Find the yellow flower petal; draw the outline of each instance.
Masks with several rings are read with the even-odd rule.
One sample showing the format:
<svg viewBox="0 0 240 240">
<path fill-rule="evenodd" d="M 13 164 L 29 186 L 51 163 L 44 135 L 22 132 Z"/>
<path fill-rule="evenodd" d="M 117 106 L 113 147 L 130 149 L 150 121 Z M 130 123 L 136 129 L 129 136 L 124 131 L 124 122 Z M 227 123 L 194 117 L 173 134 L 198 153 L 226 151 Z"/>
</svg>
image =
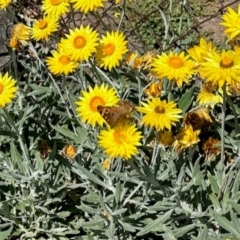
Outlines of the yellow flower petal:
<svg viewBox="0 0 240 240">
<path fill-rule="evenodd" d="M 97 48 L 96 58 L 100 66 L 110 70 L 115 67 L 120 65 L 120 61 L 123 59 L 123 55 L 128 51 L 127 46 L 127 42 L 124 37 L 123 33 L 119 33 L 117 30 L 117 32 L 113 32 L 111 33 L 107 32 L 106 36 L 103 36 L 98 47 Z"/>
<path fill-rule="evenodd" d="M 142 103 L 143 107 L 137 107 L 137 110 L 145 114 L 142 119 L 142 122 L 146 125 L 157 128 L 155 129 L 158 130 L 164 130 L 165 128 L 169 130 L 171 129 L 171 125 L 175 125 L 176 121 L 177 123 L 181 117 L 179 114 L 181 114 L 182 110 L 177 108 L 176 107 L 176 103 L 172 102 L 167 103 L 164 99 L 162 102 L 159 98 L 154 98 L 150 100 L 147 100 L 147 103 Z"/>
<path fill-rule="evenodd" d="M 113 129 L 104 130 L 100 132 L 99 139 L 99 145 L 103 148 L 105 153 L 110 157 L 121 157 L 125 159 L 126 160 L 131 158 L 131 156 L 137 154 L 138 152 L 137 146 L 141 145 L 140 141 L 142 137 L 141 133 L 138 131 L 135 125 L 122 125 L 118 127 Z"/>
<path fill-rule="evenodd" d="M 112 106 L 116 105 L 119 101 L 117 94 L 114 89 L 110 88 L 107 85 L 103 84 L 99 87 L 96 84 L 94 88 L 90 87 L 89 88 L 88 92 L 86 91 L 82 91 L 83 96 L 79 98 L 79 101 L 75 102 L 78 106 L 76 110 L 78 112 L 78 116 L 80 117 L 82 121 L 87 123 L 93 126 L 93 127 L 97 125 L 104 126 L 102 125 L 106 122 L 104 120 L 98 111 L 97 108 L 98 105 L 107 106 Z"/>
</svg>

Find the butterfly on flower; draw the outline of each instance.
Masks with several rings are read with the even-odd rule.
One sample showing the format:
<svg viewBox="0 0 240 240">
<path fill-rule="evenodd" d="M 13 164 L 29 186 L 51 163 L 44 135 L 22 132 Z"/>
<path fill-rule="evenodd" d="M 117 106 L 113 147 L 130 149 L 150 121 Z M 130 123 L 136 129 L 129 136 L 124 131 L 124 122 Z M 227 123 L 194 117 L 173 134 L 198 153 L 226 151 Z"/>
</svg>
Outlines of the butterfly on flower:
<svg viewBox="0 0 240 240">
<path fill-rule="evenodd" d="M 105 106 L 99 105 L 97 108 L 98 111 L 104 119 L 110 126 L 112 128 L 113 128 L 121 124 L 123 124 L 127 123 L 131 120 L 131 116 L 135 108 L 134 104 L 131 102 L 127 100 L 120 100 L 117 106 Z"/>
</svg>

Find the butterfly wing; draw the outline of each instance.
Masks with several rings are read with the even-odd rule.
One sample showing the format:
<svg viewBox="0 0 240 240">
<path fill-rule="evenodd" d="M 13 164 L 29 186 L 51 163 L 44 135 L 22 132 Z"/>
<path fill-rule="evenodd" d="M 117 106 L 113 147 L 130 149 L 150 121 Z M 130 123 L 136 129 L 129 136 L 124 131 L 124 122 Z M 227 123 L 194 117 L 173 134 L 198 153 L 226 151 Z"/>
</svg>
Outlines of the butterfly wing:
<svg viewBox="0 0 240 240">
<path fill-rule="evenodd" d="M 110 126 L 112 129 L 114 126 L 114 115 L 115 109 L 113 109 L 117 107 L 113 106 L 103 106 L 99 105 L 98 107 L 97 105 L 97 109 L 100 114 L 103 118 Z"/>
<path fill-rule="evenodd" d="M 119 107 L 121 108 L 124 115 L 129 118 L 134 110 L 135 109 L 135 105 L 131 102 L 127 100 L 120 100 L 118 104 Z"/>
<path fill-rule="evenodd" d="M 112 128 L 116 127 L 117 125 L 124 124 L 130 120 L 131 114 L 134 110 L 135 107 L 134 104 L 133 104 L 127 100 L 120 100 L 117 106 L 102 106 L 100 104 L 97 108 L 98 111 L 104 119 L 110 126 Z"/>
</svg>

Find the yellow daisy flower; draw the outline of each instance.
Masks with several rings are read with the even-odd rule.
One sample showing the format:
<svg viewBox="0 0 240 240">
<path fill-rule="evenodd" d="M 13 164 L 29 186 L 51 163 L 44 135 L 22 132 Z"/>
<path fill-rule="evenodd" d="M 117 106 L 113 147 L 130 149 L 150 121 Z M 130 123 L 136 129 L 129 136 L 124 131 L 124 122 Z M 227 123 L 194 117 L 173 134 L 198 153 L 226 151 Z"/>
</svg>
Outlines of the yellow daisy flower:
<svg viewBox="0 0 240 240">
<path fill-rule="evenodd" d="M 66 39 L 62 39 L 59 44 L 59 47 L 63 49 L 66 53 L 67 54 L 71 56 L 72 60 L 77 61 L 88 61 L 92 53 L 96 52 L 96 47 L 98 43 L 98 33 L 94 30 L 88 26 L 86 27 L 81 26 L 80 28 L 76 28 L 73 30 L 70 29 L 70 34 L 66 35 Z"/>
<path fill-rule="evenodd" d="M 49 37 L 52 33 L 57 31 L 58 25 L 58 20 L 52 16 L 53 17 L 48 16 L 44 16 L 43 19 L 35 21 L 32 28 L 32 37 L 37 41 L 44 39 L 47 41 Z"/>
<path fill-rule="evenodd" d="M 4 10 L 5 9 L 12 3 L 12 0 L 0 0 L 0 9 Z"/>
<path fill-rule="evenodd" d="M 107 32 L 105 37 L 103 36 L 98 47 L 97 48 L 96 58 L 100 66 L 110 70 L 114 67 L 119 66 L 120 62 L 123 58 L 123 55 L 128 51 L 127 46 L 127 42 L 123 34 L 117 31 L 111 33 Z"/>
<path fill-rule="evenodd" d="M 6 73 L 4 76 L 0 73 L 0 107 L 5 107 L 5 105 L 11 102 L 13 98 L 17 97 L 16 96 L 17 87 L 15 86 L 16 82 L 13 78 Z"/>
<path fill-rule="evenodd" d="M 79 10 L 85 13 L 85 14 L 90 11 L 96 11 L 97 8 L 102 7 L 103 7 L 103 2 L 107 0 L 71 0 L 72 3 L 74 3 L 73 7 L 75 10 Z"/>
<path fill-rule="evenodd" d="M 20 23 L 13 25 L 13 26 L 11 30 L 11 34 L 10 38 L 8 42 L 8 46 L 15 50 L 19 49 L 21 45 L 26 45 L 28 40 L 30 39 L 30 28 L 27 26 L 21 23 Z"/>
<path fill-rule="evenodd" d="M 195 73 L 195 65 L 193 61 L 189 60 L 189 56 L 184 56 L 184 53 L 173 53 L 171 50 L 168 56 L 166 53 L 163 53 L 153 60 L 152 66 L 153 68 L 153 72 L 160 78 L 167 77 L 168 79 L 176 82 L 178 87 L 181 87 L 183 82 L 187 83 L 189 82 L 189 78 Z"/>
<path fill-rule="evenodd" d="M 28 41 L 30 38 L 30 28 L 27 26 L 21 23 L 17 23 L 19 24 L 16 24 L 12 27 L 11 32 L 11 36 L 12 38 L 16 38 L 19 41 Z"/>
<path fill-rule="evenodd" d="M 199 105 L 205 105 L 206 107 L 209 106 L 213 108 L 216 104 L 221 103 L 222 103 L 223 100 L 221 96 L 217 93 L 217 89 L 216 85 L 215 85 L 210 82 L 204 84 L 197 97 L 197 102 L 198 100 Z"/>
<path fill-rule="evenodd" d="M 99 139 L 99 145 L 103 148 L 105 153 L 109 156 L 114 158 L 115 157 L 121 157 L 125 159 L 126 160 L 131 158 L 131 156 L 137 154 L 138 152 L 137 146 L 141 145 L 140 141 L 142 137 L 141 133 L 138 131 L 135 125 L 122 125 L 118 127 L 113 129 L 104 130 L 100 132 Z"/>
<path fill-rule="evenodd" d="M 79 64 L 79 63 L 76 62 L 71 60 L 71 58 L 61 50 L 58 51 L 54 50 L 56 51 L 52 51 L 52 57 L 48 57 L 46 61 L 48 68 L 53 74 L 58 75 L 64 74 L 67 75 L 75 71 Z"/>
<path fill-rule="evenodd" d="M 80 117 L 82 121 L 94 127 L 97 124 L 101 126 L 105 123 L 105 121 L 100 114 L 97 109 L 98 105 L 105 106 L 112 106 L 116 105 L 119 101 L 116 91 L 112 88 L 109 89 L 108 85 L 102 84 L 100 87 L 96 85 L 93 89 L 90 85 L 89 87 L 89 91 L 88 92 L 84 91 L 81 92 L 83 96 L 78 99 L 80 100 L 76 102 L 77 107 L 76 111 L 78 112 L 78 116 Z"/>
<path fill-rule="evenodd" d="M 137 107 L 137 110 L 145 114 L 142 119 L 142 122 L 146 125 L 148 125 L 157 129 L 157 131 L 166 129 L 170 130 L 171 129 L 171 125 L 175 125 L 176 121 L 177 123 L 181 117 L 179 114 L 181 114 L 183 110 L 176 108 L 176 103 L 172 101 L 172 102 L 167 103 L 165 100 L 161 101 L 161 100 L 157 98 L 153 98 L 149 100 L 147 100 L 147 103 L 142 103 L 143 107 Z"/>
<path fill-rule="evenodd" d="M 181 129 L 180 133 L 177 135 L 177 139 L 173 144 L 173 146 L 176 151 L 180 151 L 185 148 L 187 148 L 199 142 L 200 140 L 198 136 L 199 136 L 200 132 L 200 130 L 196 130 L 194 131 L 192 126 L 190 125 Z"/>
<path fill-rule="evenodd" d="M 223 22 L 222 22 L 219 24 L 225 27 L 227 27 L 226 28 L 224 32 L 228 37 L 230 41 L 231 40 L 236 37 L 236 36 L 240 34 L 240 21 L 239 23 L 240 15 L 240 3 L 238 6 L 238 12 L 235 12 L 232 8 L 228 7 L 227 10 L 227 12 L 222 16 Z"/>
<path fill-rule="evenodd" d="M 205 62 L 205 58 L 208 54 L 209 53 L 216 51 L 216 49 L 217 48 L 213 47 L 212 42 L 207 42 L 204 38 L 200 38 L 200 41 L 199 46 L 197 45 L 187 50 L 190 56 L 195 60 L 197 64 L 199 64 L 203 62 Z"/>
<path fill-rule="evenodd" d="M 52 16 L 56 18 L 58 18 L 63 15 L 69 12 L 69 0 L 43 0 L 42 5 L 42 10 L 44 13 L 44 15 L 47 15 Z"/>
<path fill-rule="evenodd" d="M 213 52 L 209 54 L 208 53 L 208 57 L 206 57 L 206 62 L 201 63 L 201 66 L 199 70 L 200 75 L 204 78 L 205 78 L 206 82 L 210 81 L 214 84 L 219 85 L 217 86 L 222 87 L 226 81 L 229 85 L 231 82 L 236 80 L 236 81 L 240 82 L 240 55 L 235 52 L 236 51 L 231 50 L 227 51 L 224 50 L 220 53 Z"/>
</svg>

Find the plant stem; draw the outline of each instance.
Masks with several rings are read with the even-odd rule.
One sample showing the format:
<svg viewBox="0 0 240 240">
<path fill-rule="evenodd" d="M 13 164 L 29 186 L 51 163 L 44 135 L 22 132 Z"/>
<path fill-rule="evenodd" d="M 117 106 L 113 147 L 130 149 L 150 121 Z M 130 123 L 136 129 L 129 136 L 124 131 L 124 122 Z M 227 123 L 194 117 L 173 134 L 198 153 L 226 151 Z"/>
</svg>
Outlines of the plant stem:
<svg viewBox="0 0 240 240">
<path fill-rule="evenodd" d="M 234 119 L 235 132 L 236 136 L 239 132 L 238 121 L 238 116 L 234 105 L 228 94 L 226 94 L 227 102 L 228 102 L 230 106 L 232 111 L 233 111 Z"/>
<path fill-rule="evenodd" d="M 226 103 L 226 84 L 224 84 L 223 87 L 223 100 L 222 115 L 221 133 L 221 161 L 223 164 L 224 160 L 224 140 L 225 124 L 225 119 Z"/>
</svg>

